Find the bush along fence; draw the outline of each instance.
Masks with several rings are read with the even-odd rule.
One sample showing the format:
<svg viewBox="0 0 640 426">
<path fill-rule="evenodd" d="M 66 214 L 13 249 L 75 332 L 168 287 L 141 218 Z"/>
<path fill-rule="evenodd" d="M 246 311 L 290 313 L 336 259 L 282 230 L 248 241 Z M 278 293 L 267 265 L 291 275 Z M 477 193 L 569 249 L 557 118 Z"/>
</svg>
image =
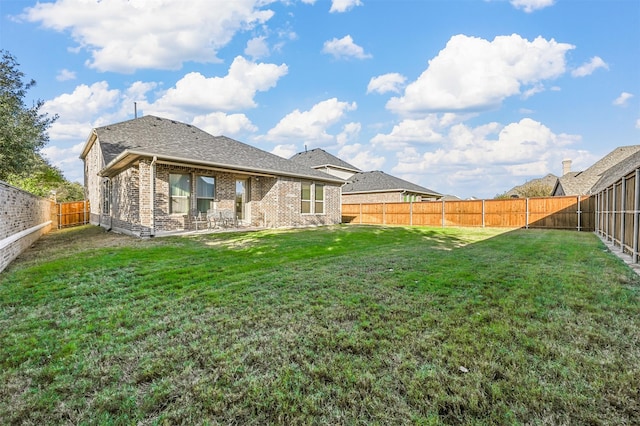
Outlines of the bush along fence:
<svg viewBox="0 0 640 426">
<path fill-rule="evenodd" d="M 38 197 L 0 181 L 0 273 L 14 259 L 42 235 L 50 231 L 57 221 L 54 201 Z"/>
<path fill-rule="evenodd" d="M 553 229 L 563 229 L 592 232 L 595 228 L 595 200 L 588 196 L 569 196 L 563 197 L 528 198 L 522 199 L 433 201 L 412 203 L 380 203 L 342 204 L 343 223 L 362 224 L 433 226 L 444 227 L 452 226 L 469 227 L 503 227 Z"/>
<path fill-rule="evenodd" d="M 636 168 L 608 185 L 597 188 L 595 196 L 596 202 L 596 233 L 607 241 L 620 248 L 622 252 L 631 256 L 633 263 L 640 263 L 640 241 L 640 184 L 640 169 Z"/>
</svg>

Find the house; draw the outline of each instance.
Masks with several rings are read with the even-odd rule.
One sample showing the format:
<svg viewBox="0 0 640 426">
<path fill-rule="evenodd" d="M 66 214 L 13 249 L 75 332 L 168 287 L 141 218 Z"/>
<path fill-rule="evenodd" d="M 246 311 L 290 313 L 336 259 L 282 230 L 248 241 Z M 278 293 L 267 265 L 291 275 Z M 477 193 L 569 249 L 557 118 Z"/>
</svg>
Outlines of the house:
<svg viewBox="0 0 640 426">
<path fill-rule="evenodd" d="M 123 233 L 144 237 L 179 231 L 193 230 L 197 225 L 198 212 L 205 214 L 211 210 L 233 212 L 235 222 L 248 225 L 267 227 L 283 227 L 337 224 L 341 222 L 340 192 L 344 180 L 267 152 L 224 136 L 213 136 L 191 125 L 155 116 L 145 116 L 140 118 L 96 128 L 91 131 L 80 157 L 84 161 L 85 191 L 91 206 L 90 222 Z"/>
<path fill-rule="evenodd" d="M 607 171 L 615 167 L 629 157 L 640 151 L 640 145 L 627 146 L 619 147 L 614 150 L 585 170 L 580 172 L 570 172 L 570 166 L 571 162 L 568 160 L 563 161 L 563 175 L 557 181 L 552 192 L 552 196 L 579 195 L 588 195 L 592 193 L 592 189 Z"/>
<path fill-rule="evenodd" d="M 361 172 L 361 170 L 337 157 L 321 149 L 318 148 L 298 153 L 291 157 L 290 159 L 299 163 L 335 176 L 347 180 L 357 173 Z"/>
<path fill-rule="evenodd" d="M 354 166 L 332 155 L 321 149 L 308 150 L 294 155 L 291 160 L 347 180 L 346 184 L 342 188 L 342 204 L 354 203 L 405 202 L 431 200 L 439 199 L 443 195 L 434 191 L 379 171 L 362 171 Z"/>
<path fill-rule="evenodd" d="M 543 177 L 530 180 L 521 185 L 516 186 L 504 193 L 504 197 L 509 198 L 525 198 L 537 196 L 537 197 L 550 196 L 553 189 L 559 178 L 555 175 L 550 173 Z"/>
<path fill-rule="evenodd" d="M 603 191 L 618 181 L 619 181 L 622 176 L 627 176 L 640 168 L 640 149 L 634 153 L 607 170 L 599 176 L 602 176 L 591 189 L 590 194 L 596 194 Z"/>
</svg>

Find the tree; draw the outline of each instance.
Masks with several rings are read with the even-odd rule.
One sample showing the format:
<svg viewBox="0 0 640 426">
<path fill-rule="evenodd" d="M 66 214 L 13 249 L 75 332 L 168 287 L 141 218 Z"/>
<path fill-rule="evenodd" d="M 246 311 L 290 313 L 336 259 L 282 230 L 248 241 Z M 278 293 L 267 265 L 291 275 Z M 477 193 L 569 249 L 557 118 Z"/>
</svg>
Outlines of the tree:
<svg viewBox="0 0 640 426">
<path fill-rule="evenodd" d="M 65 179 L 61 170 L 56 167 L 51 165 L 43 158 L 38 154 L 33 154 L 33 165 L 29 174 L 27 175 L 10 174 L 6 180 L 9 184 L 18 187 L 35 195 L 47 198 L 55 196 L 55 198 L 58 202 L 75 201 L 84 200 L 84 187 L 78 183 L 70 182 Z"/>
<path fill-rule="evenodd" d="M 57 116 L 50 117 L 47 113 L 41 113 L 40 109 L 44 104 L 43 100 L 38 100 L 30 107 L 26 106 L 24 100 L 28 90 L 36 84 L 33 79 L 26 84 L 23 80 L 25 74 L 18 69 L 19 65 L 14 56 L 5 50 L 0 50 L 2 57 L 0 63 L 0 180 L 7 180 L 10 175 L 26 176 L 36 164 L 35 154 L 49 141 L 47 130 L 57 118 Z"/>
</svg>

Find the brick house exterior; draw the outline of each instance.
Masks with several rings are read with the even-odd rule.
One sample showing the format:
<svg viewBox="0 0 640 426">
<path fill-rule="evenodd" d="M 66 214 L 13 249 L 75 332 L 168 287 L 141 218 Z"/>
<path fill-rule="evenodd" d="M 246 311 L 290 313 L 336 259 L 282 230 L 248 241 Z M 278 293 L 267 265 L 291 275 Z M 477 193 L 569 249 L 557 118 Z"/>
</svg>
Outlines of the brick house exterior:
<svg viewBox="0 0 640 426">
<path fill-rule="evenodd" d="M 409 202 L 432 201 L 443 197 L 440 193 L 393 176 L 380 171 L 364 171 L 321 149 L 318 148 L 298 153 L 291 157 L 291 160 L 342 179 L 346 181 L 342 188 L 342 195 L 341 199 L 343 204 L 366 203 Z"/>
<path fill-rule="evenodd" d="M 85 167 L 85 193 L 91 204 L 90 222 L 123 233 L 144 237 L 195 229 L 192 212 L 208 204 L 220 210 L 234 211 L 242 224 L 259 227 L 290 227 L 337 224 L 341 222 L 341 186 L 345 181 L 223 136 L 215 137 L 191 125 L 153 116 L 146 116 L 124 122 L 93 129 L 81 154 Z M 210 182 L 214 195 L 203 200 L 197 186 L 202 181 Z M 171 182 L 178 176 L 185 185 L 179 201 Z M 171 211 L 176 202 L 188 204 L 188 211 Z"/>
</svg>

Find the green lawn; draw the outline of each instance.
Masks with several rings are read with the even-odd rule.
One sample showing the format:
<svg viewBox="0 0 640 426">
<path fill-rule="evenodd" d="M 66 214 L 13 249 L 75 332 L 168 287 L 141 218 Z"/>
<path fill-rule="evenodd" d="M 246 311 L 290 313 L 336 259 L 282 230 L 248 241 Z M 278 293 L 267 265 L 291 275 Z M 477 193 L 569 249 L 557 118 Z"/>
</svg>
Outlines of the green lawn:
<svg viewBox="0 0 640 426">
<path fill-rule="evenodd" d="M 0 424 L 629 424 L 640 424 L 640 279 L 592 234 L 562 231 L 340 226 L 302 230 L 220 234 L 140 240 L 106 233 L 92 226 L 52 233 L 0 275 Z"/>
</svg>

